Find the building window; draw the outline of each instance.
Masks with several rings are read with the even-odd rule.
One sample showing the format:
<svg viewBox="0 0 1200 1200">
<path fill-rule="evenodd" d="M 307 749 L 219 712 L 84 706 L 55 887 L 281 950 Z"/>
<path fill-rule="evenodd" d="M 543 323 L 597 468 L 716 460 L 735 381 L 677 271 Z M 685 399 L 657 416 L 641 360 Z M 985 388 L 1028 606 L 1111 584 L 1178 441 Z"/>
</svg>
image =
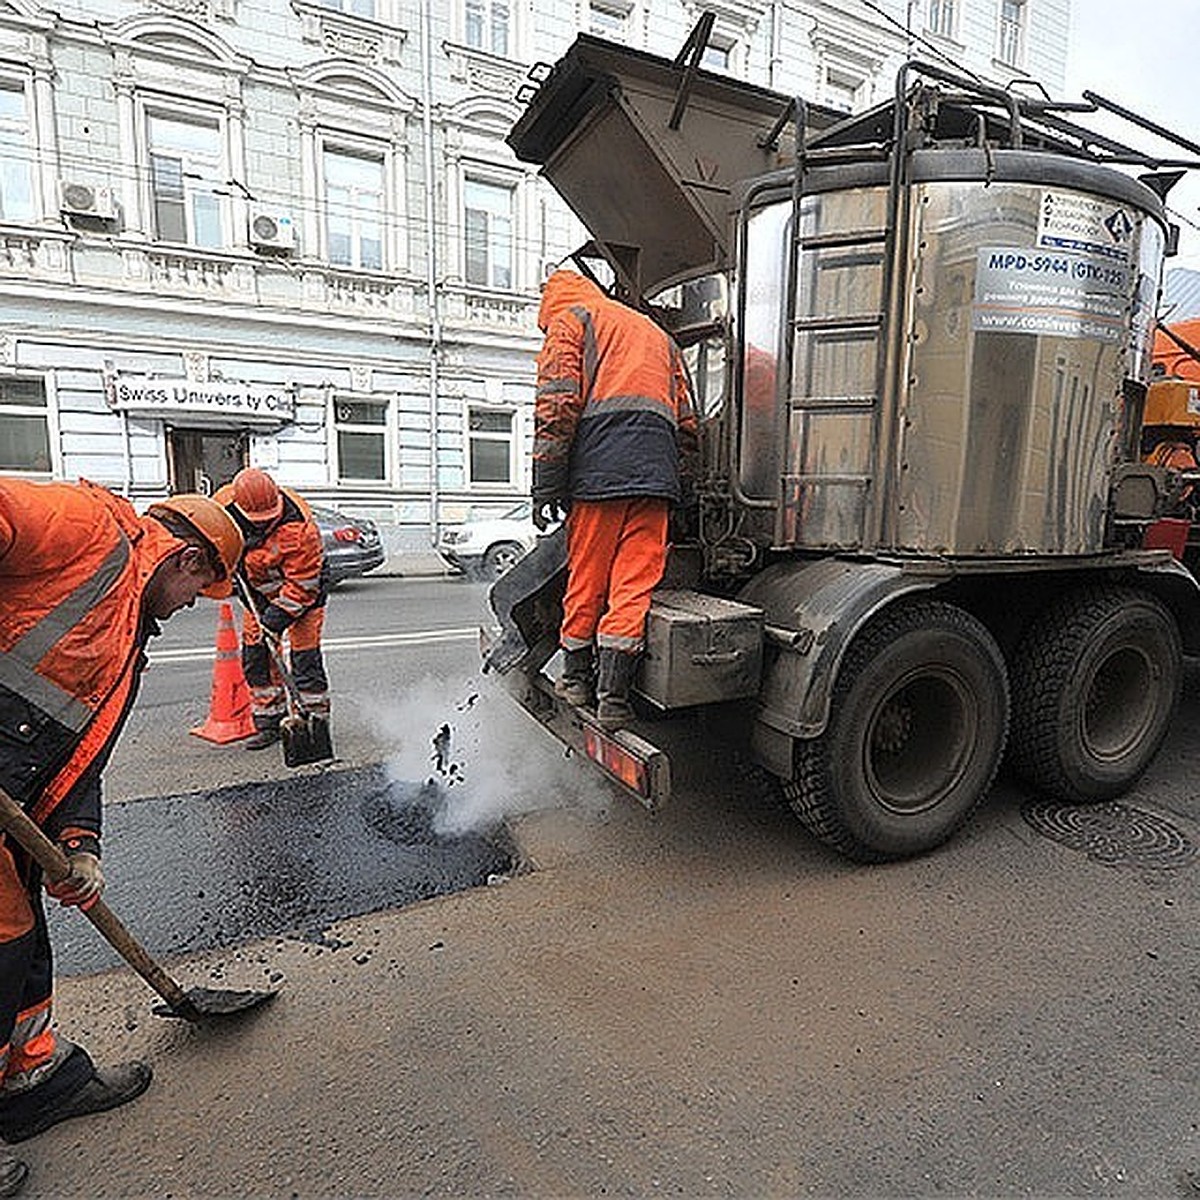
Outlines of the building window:
<svg viewBox="0 0 1200 1200">
<path fill-rule="evenodd" d="M 46 394 L 43 381 L 0 378 L 0 470 L 49 473 L 52 468 Z"/>
<path fill-rule="evenodd" d="M 20 82 L 0 79 L 0 219 L 8 221 L 24 221 L 34 219 L 31 125 L 27 92 Z"/>
<path fill-rule="evenodd" d="M 465 29 L 467 45 L 505 58 L 508 54 L 509 36 L 509 0 L 465 0 Z"/>
<path fill-rule="evenodd" d="M 824 103 L 830 107 L 839 111 L 849 113 L 855 111 L 859 104 L 863 81 L 847 73 L 833 69 L 827 69 L 824 90 Z"/>
<path fill-rule="evenodd" d="M 1001 0 L 999 34 L 999 57 L 1001 61 L 1014 65 L 1021 65 L 1023 57 L 1023 36 L 1024 0 Z"/>
<path fill-rule="evenodd" d="M 156 235 L 159 240 L 216 249 L 225 244 L 222 198 L 229 173 L 223 168 L 222 131 L 218 120 L 186 116 L 149 114 L 148 121 L 151 177 Z"/>
<path fill-rule="evenodd" d="M 323 152 L 323 167 L 327 257 L 330 264 L 380 271 L 383 267 L 383 215 L 385 164 L 383 157 L 327 148 Z"/>
<path fill-rule="evenodd" d="M 318 0 L 321 6 L 348 14 L 374 20 L 376 15 L 376 7 L 375 0 Z"/>
<path fill-rule="evenodd" d="M 468 414 L 468 477 L 471 484 L 511 484 L 513 480 L 514 413 L 509 410 L 471 407 Z"/>
<path fill-rule="evenodd" d="M 928 13 L 928 30 L 948 38 L 954 37 L 956 30 L 956 5 L 955 0 L 929 0 Z"/>
<path fill-rule="evenodd" d="M 729 72 L 732 66 L 733 44 L 710 40 L 705 48 L 700 65 L 705 69 L 723 72 Z"/>
<path fill-rule="evenodd" d="M 388 477 L 387 466 L 387 437 L 389 404 L 385 401 L 367 401 L 338 398 L 334 402 L 337 473 L 338 481 L 386 482 Z"/>
<path fill-rule="evenodd" d="M 588 33 L 611 41 L 624 42 L 627 38 L 629 18 L 629 10 L 621 4 L 605 3 L 600 0 L 591 0 L 588 12 Z"/>
<path fill-rule="evenodd" d="M 513 286 L 513 219 L 514 193 L 511 187 L 480 180 L 467 178 L 464 187 L 464 222 L 466 255 L 465 276 L 469 284 L 509 289 Z"/>
</svg>

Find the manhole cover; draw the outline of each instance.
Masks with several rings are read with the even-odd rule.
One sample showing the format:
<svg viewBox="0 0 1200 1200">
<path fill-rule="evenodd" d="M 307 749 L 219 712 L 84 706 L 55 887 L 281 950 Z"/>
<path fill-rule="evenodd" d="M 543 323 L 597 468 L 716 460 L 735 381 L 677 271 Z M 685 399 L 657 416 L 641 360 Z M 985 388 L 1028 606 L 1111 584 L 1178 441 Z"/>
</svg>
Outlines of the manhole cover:
<svg viewBox="0 0 1200 1200">
<path fill-rule="evenodd" d="M 1174 869 L 1190 865 L 1197 857 L 1197 846 L 1189 836 L 1163 816 L 1117 802 L 1080 806 L 1034 801 L 1023 808 L 1022 814 L 1026 822 L 1041 835 L 1086 854 L 1093 859 L 1110 866 L 1156 869 Z"/>
</svg>

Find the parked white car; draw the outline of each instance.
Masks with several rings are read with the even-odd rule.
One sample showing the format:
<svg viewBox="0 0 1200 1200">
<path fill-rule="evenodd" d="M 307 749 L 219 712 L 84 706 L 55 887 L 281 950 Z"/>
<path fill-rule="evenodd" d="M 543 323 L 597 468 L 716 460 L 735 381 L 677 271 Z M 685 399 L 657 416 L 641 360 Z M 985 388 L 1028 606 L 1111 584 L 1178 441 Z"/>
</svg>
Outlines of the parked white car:
<svg viewBox="0 0 1200 1200">
<path fill-rule="evenodd" d="M 472 577 L 493 582 L 533 547 L 538 534 L 531 517 L 531 501 L 525 501 L 501 515 L 470 518 L 462 524 L 443 526 L 437 548 L 439 555 L 450 566 Z"/>
</svg>

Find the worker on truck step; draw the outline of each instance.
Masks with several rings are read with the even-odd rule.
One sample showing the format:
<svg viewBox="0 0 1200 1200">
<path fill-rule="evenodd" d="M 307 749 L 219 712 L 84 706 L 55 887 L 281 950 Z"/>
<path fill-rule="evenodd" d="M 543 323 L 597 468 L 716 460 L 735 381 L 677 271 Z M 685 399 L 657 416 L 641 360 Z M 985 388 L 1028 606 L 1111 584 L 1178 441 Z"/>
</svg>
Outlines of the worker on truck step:
<svg viewBox="0 0 1200 1200">
<path fill-rule="evenodd" d="M 228 582 L 243 550 L 242 536 L 226 512 L 206 496 L 180 495 L 158 502 L 140 517 L 129 502 L 92 483 L 41 483 L 0 476 L 0 785 L 68 856 L 71 874 L 46 890 L 66 905 L 90 908 L 105 888 L 101 861 L 101 774 L 132 706 L 146 658 L 143 647 L 164 620 L 202 594 L 228 594 Z M 51 1022 L 52 963 L 39 868 L 10 838 L 0 836 L 0 1140 L 18 1143 L 69 1117 L 110 1109 L 136 1098 L 150 1084 L 151 1067 L 139 1062 L 98 1069 L 86 1051 L 57 1034 Z M 0 1195 L 16 1194 L 26 1175 L 19 1161 L 0 1158 Z"/>
<path fill-rule="evenodd" d="M 287 697 L 284 685 L 263 637 L 281 640 L 286 632 L 290 644 L 291 672 L 306 711 L 326 719 L 331 708 L 321 643 L 327 593 L 323 544 L 320 530 L 306 501 L 290 489 L 280 488 L 267 471 L 247 467 L 216 493 L 215 499 L 225 507 L 244 535 L 246 548 L 240 572 L 248 584 L 255 612 L 244 613 L 242 631 L 243 668 L 249 689 L 256 734 L 242 745 L 255 751 L 279 742 L 282 720 L 287 711 Z"/>
<path fill-rule="evenodd" d="M 697 423 L 679 347 L 651 319 L 608 297 L 593 282 L 569 270 L 557 270 L 544 285 L 537 322 L 546 337 L 537 360 L 532 499 L 534 523 L 542 530 L 561 515 L 566 518 L 568 574 L 560 639 L 565 665 L 556 690 L 572 705 L 597 704 L 597 721 L 606 729 L 619 729 L 632 718 L 629 694 L 644 635 L 651 594 L 664 571 L 671 505 L 681 503 L 694 475 L 697 452 Z"/>
</svg>

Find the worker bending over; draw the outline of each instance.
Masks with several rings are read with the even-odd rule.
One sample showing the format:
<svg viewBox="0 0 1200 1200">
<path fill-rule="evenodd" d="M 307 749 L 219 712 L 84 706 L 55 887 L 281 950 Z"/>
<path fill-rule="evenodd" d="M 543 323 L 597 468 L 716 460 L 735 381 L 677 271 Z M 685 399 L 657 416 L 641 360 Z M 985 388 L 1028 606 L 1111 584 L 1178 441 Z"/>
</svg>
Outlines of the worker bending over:
<svg viewBox="0 0 1200 1200">
<path fill-rule="evenodd" d="M 146 659 L 144 647 L 163 621 L 205 592 L 225 587 L 242 553 L 242 536 L 226 512 L 206 496 L 180 495 L 155 503 L 141 517 L 128 501 L 92 483 L 38 483 L 0 476 L 0 785 L 68 856 L 71 875 L 46 889 L 64 904 L 88 908 L 104 891 L 101 863 L 101 775 L 131 708 Z M 51 1023 L 52 963 L 38 867 L 9 837 L 0 838 L 0 1138 L 10 1143 L 24 1140 L 67 1118 L 113 1108 L 138 1096 L 151 1081 L 151 1067 L 139 1062 L 97 1069 L 87 1051 L 58 1034 Z M 24 1177 L 0 1159 L 0 1184 L 18 1189 Z"/>
<path fill-rule="evenodd" d="M 258 468 L 246 468 L 215 494 L 242 531 L 246 543 L 241 572 L 248 585 L 254 611 L 244 614 L 242 634 L 243 670 L 250 690 L 255 735 L 243 745 L 250 749 L 262 749 L 278 741 L 288 702 L 285 688 L 263 636 L 281 640 L 286 631 L 290 645 L 291 672 L 306 711 L 327 720 L 330 709 L 327 678 L 320 645 L 327 597 L 322 536 L 306 501 L 290 489 L 280 488 L 268 473 Z"/>
<path fill-rule="evenodd" d="M 598 700 L 597 719 L 603 728 L 618 729 L 632 718 L 629 693 L 644 634 L 651 593 L 664 571 L 670 511 L 694 476 L 697 441 L 696 420 L 680 351 L 668 335 L 647 317 L 605 296 L 593 282 L 571 271 L 559 270 L 544 285 L 538 320 L 546 339 L 538 356 L 532 496 L 535 522 L 541 530 L 560 515 L 566 515 L 568 574 L 560 638 L 565 666 L 557 690 L 570 703 L 584 707 Z"/>
</svg>

